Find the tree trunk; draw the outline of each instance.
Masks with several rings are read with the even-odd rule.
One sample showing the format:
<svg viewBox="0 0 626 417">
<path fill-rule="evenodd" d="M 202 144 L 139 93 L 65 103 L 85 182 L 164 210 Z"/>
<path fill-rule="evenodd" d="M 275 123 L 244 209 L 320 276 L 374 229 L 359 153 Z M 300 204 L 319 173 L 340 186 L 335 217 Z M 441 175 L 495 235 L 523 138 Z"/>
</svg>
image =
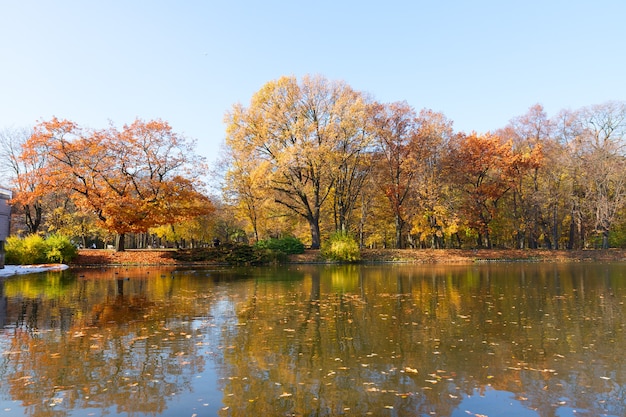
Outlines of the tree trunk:
<svg viewBox="0 0 626 417">
<path fill-rule="evenodd" d="M 313 218 L 309 218 L 309 223 L 311 234 L 311 249 L 320 249 L 320 232 L 319 219 Z"/>
<path fill-rule="evenodd" d="M 556 203 L 554 203 L 553 210 L 553 231 L 554 249 L 557 250 L 559 249 L 559 231 L 557 213 L 557 208 Z"/>
<path fill-rule="evenodd" d="M 403 220 L 399 217 L 401 216 L 396 215 L 395 222 L 395 248 L 398 249 L 402 249 L 403 247 L 402 235 L 402 231 L 404 224 Z"/>
<path fill-rule="evenodd" d="M 38 231 L 41 224 L 42 219 L 42 215 L 43 209 L 38 203 L 33 206 L 29 205 L 24 205 L 25 222 L 29 232 L 29 234 L 36 234 Z"/>
<path fill-rule="evenodd" d="M 125 251 L 125 235 L 123 232 L 122 234 L 118 234 L 116 237 L 116 251 L 121 252 Z"/>
</svg>

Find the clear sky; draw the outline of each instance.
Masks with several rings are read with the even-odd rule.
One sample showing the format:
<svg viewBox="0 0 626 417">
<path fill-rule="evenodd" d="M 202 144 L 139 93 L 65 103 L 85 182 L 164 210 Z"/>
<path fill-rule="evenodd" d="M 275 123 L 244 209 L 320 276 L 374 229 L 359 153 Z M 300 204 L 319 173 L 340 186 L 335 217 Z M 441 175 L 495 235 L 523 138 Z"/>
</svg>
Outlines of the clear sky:
<svg viewBox="0 0 626 417">
<path fill-rule="evenodd" d="M 540 102 L 551 117 L 563 108 L 574 109 L 611 100 L 626 100 L 626 1 L 620 0 L 465 0 L 382 0 L 378 1 L 220 0 L 92 0 L 0 0 L 0 129 L 31 126 L 55 116 L 92 128 L 121 126 L 136 119 L 165 119 L 176 132 L 198 140 L 198 153 L 212 161 L 216 160 L 225 136 L 224 114 L 236 103 L 248 104 L 252 95 L 267 82 L 285 75 L 320 74 L 328 78 L 341 80 L 383 102 L 405 100 L 416 109 L 429 108 L 443 113 L 454 122 L 454 130 L 484 132 L 502 127 L 512 118 L 524 114 L 530 106 Z"/>
</svg>

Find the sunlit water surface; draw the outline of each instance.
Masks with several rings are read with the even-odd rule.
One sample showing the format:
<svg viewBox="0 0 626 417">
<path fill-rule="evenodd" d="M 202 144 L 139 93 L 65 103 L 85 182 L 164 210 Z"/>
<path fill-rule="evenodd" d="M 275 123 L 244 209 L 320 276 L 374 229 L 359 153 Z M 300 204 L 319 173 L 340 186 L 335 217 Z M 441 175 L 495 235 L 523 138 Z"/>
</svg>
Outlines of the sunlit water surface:
<svg viewBox="0 0 626 417">
<path fill-rule="evenodd" d="M 288 416 L 372 415 L 377 416 L 626 416 L 626 334 L 626 264 L 487 264 L 468 266 L 296 266 L 285 268 L 225 269 L 162 269 L 130 268 L 80 270 L 9 277 L 0 283 L 0 416 Z"/>
</svg>

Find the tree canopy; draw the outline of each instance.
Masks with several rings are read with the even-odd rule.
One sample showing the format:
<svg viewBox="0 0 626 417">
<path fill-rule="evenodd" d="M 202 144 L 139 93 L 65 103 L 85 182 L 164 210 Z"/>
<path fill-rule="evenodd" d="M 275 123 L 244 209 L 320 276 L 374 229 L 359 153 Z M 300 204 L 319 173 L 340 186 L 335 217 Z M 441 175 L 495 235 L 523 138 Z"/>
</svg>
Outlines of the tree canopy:
<svg viewBox="0 0 626 417">
<path fill-rule="evenodd" d="M 256 239 L 276 233 L 276 219 L 295 216 L 305 221 L 309 228 L 311 247 L 318 247 L 321 238 L 339 231 L 357 234 L 362 245 L 413 247 L 503 246 L 510 247 L 609 247 L 611 234 L 618 240 L 626 229 L 624 135 L 626 127 L 626 104 L 620 101 L 560 112 L 550 120 L 541 105 L 533 105 L 526 114 L 513 118 L 508 125 L 490 132 L 453 132 L 453 123 L 442 114 L 428 109 L 416 110 L 406 102 L 381 103 L 341 82 L 330 81 L 320 76 L 306 76 L 301 79 L 286 77 L 267 83 L 252 98 L 249 106 L 235 105 L 227 114 L 227 192 L 232 205 L 242 208 L 240 218 Z M 304 234 L 292 224 L 284 226 L 282 233 Z"/>
<path fill-rule="evenodd" d="M 136 121 L 119 129 L 112 126 L 96 131 L 56 117 L 29 129 L 0 132 L 0 151 L 13 178 L 14 212 L 20 216 L 19 228 L 29 233 L 66 231 L 83 237 L 116 234 L 122 250 L 125 235 L 149 235 L 151 239 L 176 240 L 176 247 L 182 242 L 245 241 L 295 236 L 314 249 L 335 233 L 354 235 L 361 246 L 379 247 L 448 248 L 455 247 L 578 248 L 626 246 L 626 102 L 613 101 L 560 112 L 550 118 L 538 103 L 500 128 L 487 132 L 454 132 L 453 122 L 443 114 L 427 108 L 417 109 L 405 101 L 381 102 L 343 82 L 317 75 L 285 76 L 264 84 L 247 105 L 235 104 L 225 115 L 226 131 L 223 164 L 222 200 L 206 196 L 202 179 L 207 172 L 205 161 L 194 152 L 195 142 L 176 134 L 165 121 Z"/>
<path fill-rule="evenodd" d="M 320 248 L 320 218 L 322 207 L 339 183 L 346 185 L 346 172 L 357 154 L 367 148 L 368 134 L 364 132 L 365 98 L 344 83 L 329 81 L 321 77 L 306 76 L 300 82 L 294 77 L 284 77 L 268 83 L 254 95 L 248 108 L 237 104 L 227 115 L 227 143 L 233 163 L 228 178 L 231 182 L 229 186 L 240 190 L 252 188 L 261 189 L 266 196 L 290 212 L 302 217 L 309 225 L 312 248 Z"/>
<path fill-rule="evenodd" d="M 204 161 L 193 153 L 193 143 L 176 134 L 167 123 L 159 120 L 145 122 L 138 120 L 118 130 L 112 127 L 101 130 L 91 130 L 82 128 L 73 122 L 54 118 L 36 126 L 33 133 L 23 145 L 22 160 L 30 160 L 39 155 L 46 155 L 45 163 L 25 174 L 33 185 L 32 191 L 20 193 L 17 197 L 18 202 L 26 203 L 47 194 L 56 193 L 65 194 L 81 210 L 95 214 L 103 227 L 119 235 L 118 250 L 124 250 L 124 234 L 134 232 L 146 232 L 150 227 L 173 223 L 211 212 L 212 204 L 200 191 L 202 184 L 200 180 Z"/>
</svg>

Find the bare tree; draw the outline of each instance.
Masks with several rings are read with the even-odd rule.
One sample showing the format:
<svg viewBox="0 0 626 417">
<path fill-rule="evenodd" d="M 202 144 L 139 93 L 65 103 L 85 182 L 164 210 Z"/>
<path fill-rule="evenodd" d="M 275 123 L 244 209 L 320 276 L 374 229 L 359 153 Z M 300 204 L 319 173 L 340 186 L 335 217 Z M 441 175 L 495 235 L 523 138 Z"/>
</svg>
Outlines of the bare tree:
<svg viewBox="0 0 626 417">
<path fill-rule="evenodd" d="M 608 102 L 603 104 L 587 107 L 580 110 L 578 114 L 579 132 L 574 142 L 575 156 L 581 169 L 581 183 L 584 194 L 585 209 L 593 221 L 593 225 L 596 232 L 602 236 L 601 248 L 609 248 L 609 234 L 618 214 L 624 207 L 626 203 L 626 161 L 625 157 L 626 143 L 626 102 Z"/>
<path fill-rule="evenodd" d="M 46 159 L 46 154 L 34 154 L 25 159 L 21 157 L 24 143 L 29 139 L 33 132 L 31 128 L 22 127 L 24 128 L 8 128 L 0 131 L 0 159 L 4 164 L 0 163 L 0 171 L 9 183 L 1 185 L 9 187 L 14 191 L 14 197 L 18 196 L 22 193 L 33 191 L 36 185 L 33 181 L 37 178 L 28 174 L 35 171 L 44 166 Z M 39 229 L 42 223 L 44 208 L 43 200 L 39 198 L 20 205 L 15 212 L 20 213 L 24 215 L 24 223 L 27 229 L 28 233 L 36 233 Z"/>
</svg>

